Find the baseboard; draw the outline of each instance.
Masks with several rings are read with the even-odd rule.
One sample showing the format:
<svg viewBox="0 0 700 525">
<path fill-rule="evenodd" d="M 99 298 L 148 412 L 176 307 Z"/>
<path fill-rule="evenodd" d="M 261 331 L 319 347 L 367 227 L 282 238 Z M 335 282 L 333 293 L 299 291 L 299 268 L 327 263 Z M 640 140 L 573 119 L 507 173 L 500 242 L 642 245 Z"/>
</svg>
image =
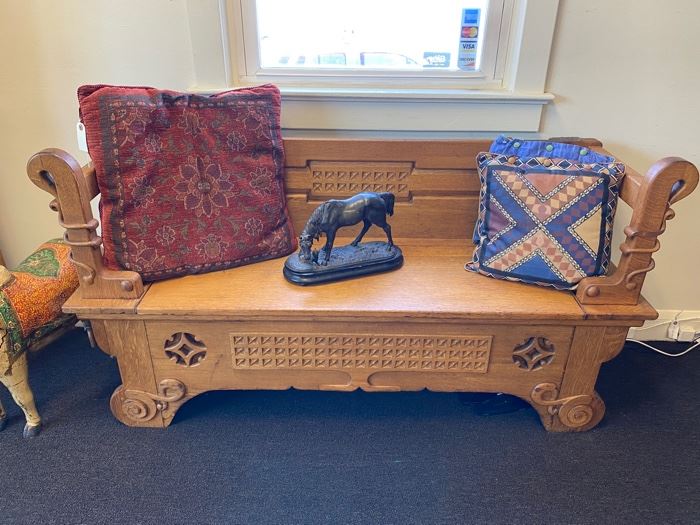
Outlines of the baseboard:
<svg viewBox="0 0 700 525">
<path fill-rule="evenodd" d="M 679 332 L 683 331 L 687 335 L 689 331 L 693 331 L 696 335 L 700 333 L 700 310 L 658 310 L 659 316 L 656 320 L 647 322 L 642 327 L 629 329 L 628 338 L 647 341 L 672 341 L 677 340 L 669 337 L 669 326 L 677 319 L 679 326 Z"/>
</svg>

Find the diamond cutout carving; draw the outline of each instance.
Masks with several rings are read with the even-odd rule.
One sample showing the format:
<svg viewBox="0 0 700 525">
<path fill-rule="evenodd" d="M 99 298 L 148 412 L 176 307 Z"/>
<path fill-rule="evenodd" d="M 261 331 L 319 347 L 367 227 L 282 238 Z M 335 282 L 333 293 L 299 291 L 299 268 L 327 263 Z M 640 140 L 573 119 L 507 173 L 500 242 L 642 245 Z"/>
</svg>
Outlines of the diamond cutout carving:
<svg viewBox="0 0 700 525">
<path fill-rule="evenodd" d="M 531 337 L 515 347 L 513 351 L 513 361 L 519 368 L 530 371 L 539 369 L 550 363 L 554 359 L 555 353 L 555 348 L 552 342 L 548 339 L 544 337 Z"/>
<path fill-rule="evenodd" d="M 177 365 L 185 367 L 191 367 L 199 365 L 206 357 L 207 353 L 207 346 L 193 334 L 185 332 L 177 332 L 170 337 L 164 344 L 164 352 L 167 357 Z M 234 348 L 235 355 L 239 355 L 243 349 L 239 348 Z"/>
</svg>

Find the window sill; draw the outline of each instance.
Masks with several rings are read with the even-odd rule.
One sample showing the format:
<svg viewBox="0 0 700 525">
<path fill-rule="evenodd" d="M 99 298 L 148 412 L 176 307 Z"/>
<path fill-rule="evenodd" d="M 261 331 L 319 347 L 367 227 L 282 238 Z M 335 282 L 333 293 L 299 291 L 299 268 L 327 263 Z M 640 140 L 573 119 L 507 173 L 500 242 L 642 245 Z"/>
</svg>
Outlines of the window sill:
<svg viewBox="0 0 700 525">
<path fill-rule="evenodd" d="M 344 102 L 356 100 L 361 101 L 375 101 L 386 103 L 406 101 L 434 103 L 445 102 L 477 103 L 533 104 L 543 106 L 555 98 L 550 93 L 533 94 L 517 93 L 493 90 L 437 89 L 408 89 L 322 88 L 280 87 L 283 101 L 306 101 L 313 100 L 330 102 L 337 101 Z"/>
<path fill-rule="evenodd" d="M 307 130 L 398 131 L 449 132 L 535 132 L 539 130 L 543 106 L 555 98 L 549 93 L 530 94 L 489 91 L 461 90 L 424 90 L 328 89 L 282 88 L 282 127 L 286 129 Z"/>
<path fill-rule="evenodd" d="M 375 131 L 472 132 L 538 132 L 543 106 L 554 100 L 554 95 L 547 93 L 524 93 L 490 90 L 424 89 L 310 88 L 292 87 L 281 87 L 282 99 L 282 129 L 294 130 Z M 194 88 L 193 92 L 210 93 L 214 90 Z"/>
</svg>

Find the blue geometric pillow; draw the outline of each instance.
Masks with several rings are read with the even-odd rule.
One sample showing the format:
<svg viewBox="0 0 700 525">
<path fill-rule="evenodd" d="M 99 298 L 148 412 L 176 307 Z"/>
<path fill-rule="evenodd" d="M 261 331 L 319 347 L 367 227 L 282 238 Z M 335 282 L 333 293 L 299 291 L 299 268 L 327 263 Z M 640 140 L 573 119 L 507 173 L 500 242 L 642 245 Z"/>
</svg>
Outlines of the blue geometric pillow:
<svg viewBox="0 0 700 525">
<path fill-rule="evenodd" d="M 621 181 L 624 175 L 624 165 L 616 162 L 577 163 L 567 159 L 538 157 L 523 158 L 495 153 L 481 153 L 477 157 L 481 186 L 479 215 L 474 234 L 475 249 L 472 262 L 466 265 L 467 269 L 493 277 L 550 286 L 560 289 L 574 289 L 583 277 L 605 274 L 609 263 L 612 228 Z"/>
</svg>

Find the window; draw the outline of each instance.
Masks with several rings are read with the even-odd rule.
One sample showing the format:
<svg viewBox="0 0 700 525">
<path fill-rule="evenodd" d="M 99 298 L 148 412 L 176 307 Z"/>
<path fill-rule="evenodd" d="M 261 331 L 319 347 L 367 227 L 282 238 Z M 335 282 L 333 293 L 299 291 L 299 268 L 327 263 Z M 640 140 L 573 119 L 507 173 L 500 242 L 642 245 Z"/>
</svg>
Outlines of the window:
<svg viewBox="0 0 700 525">
<path fill-rule="evenodd" d="M 241 0 L 234 9 L 240 6 L 245 63 L 240 79 L 245 82 L 273 81 L 282 85 L 346 85 L 349 81 L 357 85 L 415 87 L 494 87 L 500 85 L 505 52 L 497 52 L 507 38 L 513 3 L 502 0 L 437 0 L 412 4 L 397 0 L 306 0 L 295 2 L 276 0 Z"/>
<path fill-rule="evenodd" d="M 543 92 L 559 0 L 433 0 L 429 2 L 405 2 L 393 0 L 187 0 L 195 79 L 193 90 L 203 92 L 270 82 L 280 86 L 283 101 L 282 124 L 286 130 L 330 130 L 343 133 L 387 132 L 408 133 L 444 132 L 448 133 L 519 132 L 538 132 L 543 107 L 555 97 Z"/>
</svg>

